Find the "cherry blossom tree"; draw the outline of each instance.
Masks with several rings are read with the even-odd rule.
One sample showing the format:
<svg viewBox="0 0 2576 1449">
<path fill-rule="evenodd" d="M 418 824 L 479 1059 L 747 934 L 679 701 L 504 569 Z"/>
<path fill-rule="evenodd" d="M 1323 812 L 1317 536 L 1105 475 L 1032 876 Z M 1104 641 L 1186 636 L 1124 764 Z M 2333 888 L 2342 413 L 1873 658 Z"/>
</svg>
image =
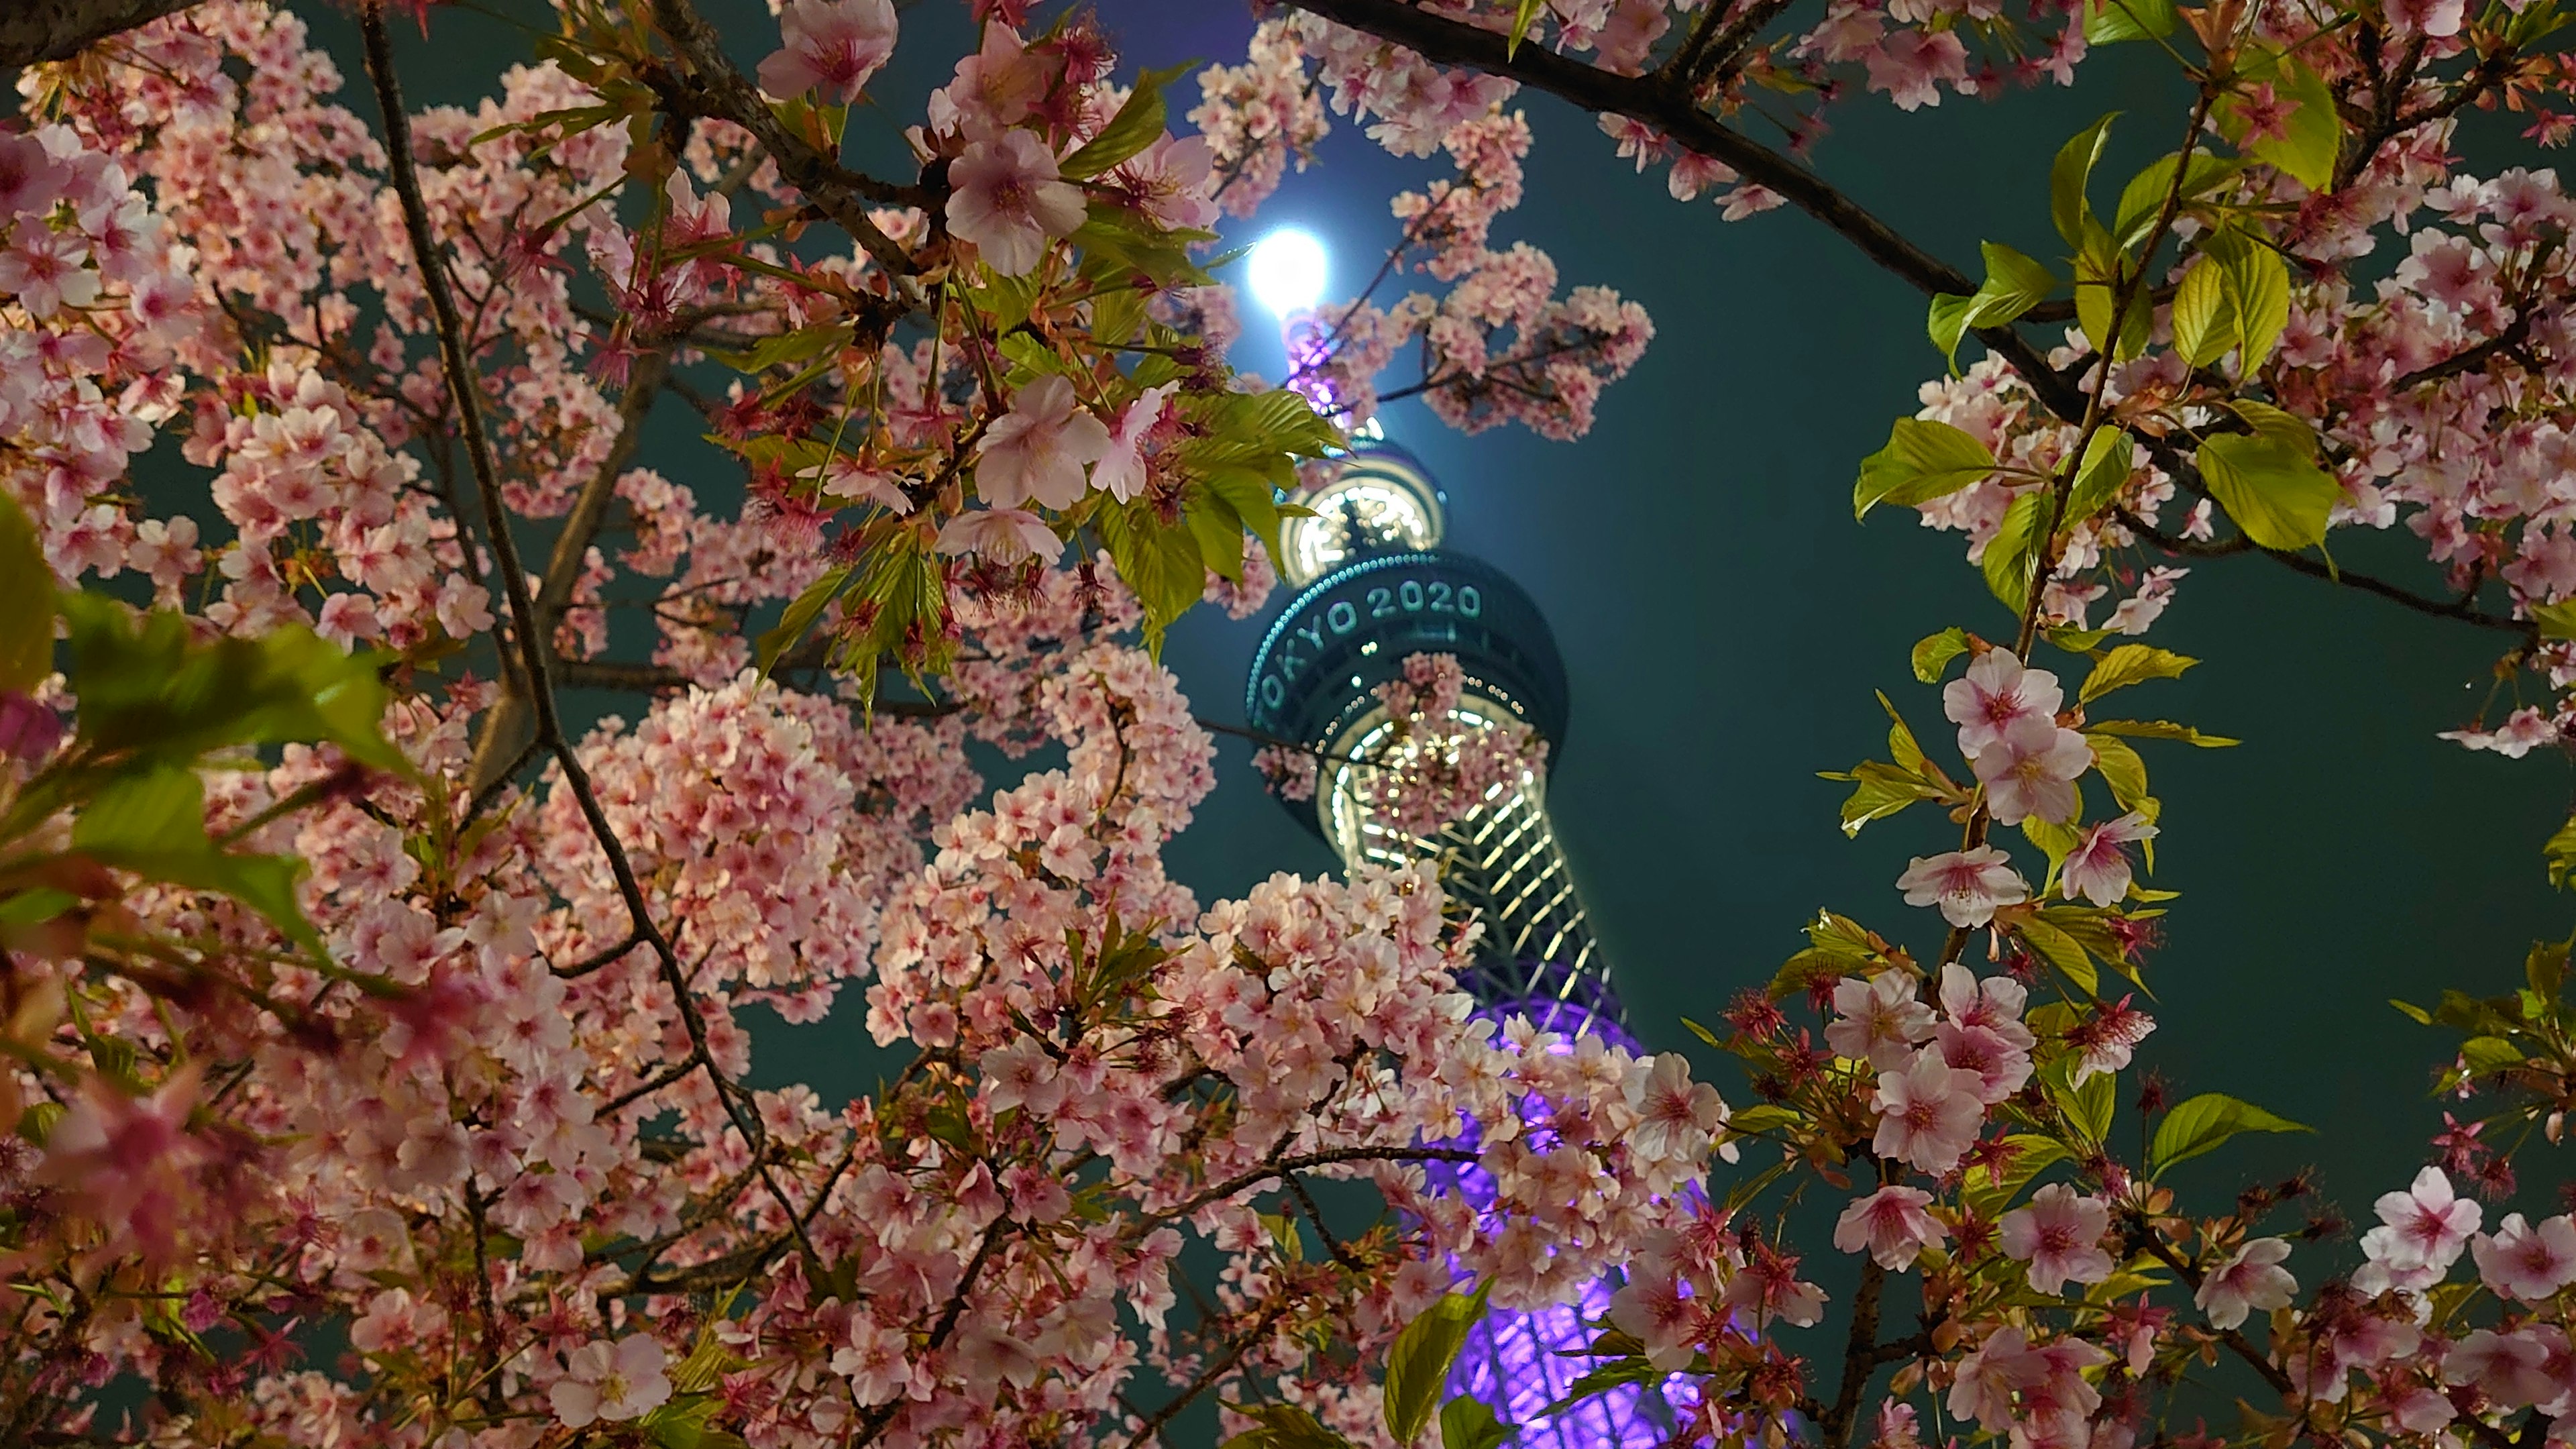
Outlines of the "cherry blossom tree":
<svg viewBox="0 0 2576 1449">
<path fill-rule="evenodd" d="M 2450 149 L 2464 112 L 2513 107 L 2545 144 L 2567 130 L 2556 2 L 2310 7 L 2091 0 L 2071 8 L 1773 0 L 1297 0 L 1263 16 L 1244 60 L 1205 69 L 1181 134 L 1169 75 L 1127 71 L 1086 12 L 977 0 L 974 45 L 917 117 L 873 113 L 908 18 L 884 0 L 791 0 L 739 58 L 690 0 L 571 1 L 473 109 L 405 104 L 388 9 L 360 0 L 355 84 L 289 8 L 211 0 L 191 7 L 50 5 L 25 29 L 22 120 L 0 132 L 0 1073 L 0 1237 L 9 1266 L 0 1441 L 538 1446 L 1148 1443 L 1206 1399 L 1245 1449 L 1504 1440 L 1490 1406 L 1437 1401 L 1467 1322 L 1623 1275 L 1589 1386 L 1683 1378 L 1679 1440 L 1911 1447 L 1954 1436 L 2069 1449 L 2176 1438 L 2160 1406 L 2211 1360 L 2245 1378 L 2245 1440 L 2544 1449 L 2576 1418 L 2576 1226 L 2513 1195 L 2516 1156 L 2554 1150 L 2576 1070 L 2563 945 L 2425 1010 L 2467 1110 L 2342 1258 L 2290 1173 L 2214 1209 L 2180 1201 L 2165 1169 L 2296 1125 L 2237 1097 L 2122 1090 L 2144 1042 L 2159 807 L 2137 741 L 2223 747 L 2224 737 L 2105 704 L 2192 664 L 2144 635 L 2198 555 L 2245 553 L 2509 638 L 2498 702 L 2460 740 L 2517 755 L 2563 741 L 2576 649 L 2563 341 L 2570 206 L 2546 170 L 2470 175 Z M 1214 781 L 1210 737 L 1152 651 L 1189 607 L 1260 608 L 1284 500 L 1389 399 L 1416 395 L 1451 425 L 1576 437 L 1652 337 L 1642 310 L 1497 231 L 1521 197 L 1530 87 L 1596 111 L 1613 152 L 1737 218 L 1798 210 L 1923 291 L 1941 373 L 1858 472 L 1854 509 L 1905 508 L 1966 538 L 2001 615 L 1928 633 L 1888 703 L 1890 757 L 1854 766 L 1844 828 L 1949 815 L 1895 886 L 1916 929 L 1835 912 L 1707 1038 L 1746 1069 L 1741 1111 L 1667 1057 L 1473 1019 L 1457 984 L 1478 943 L 1428 863 L 1196 902 L 1163 860 Z M 2190 83 L 2173 150 L 2096 210 L 2104 120 L 2066 143 L 2048 194 L 2062 265 L 1989 243 L 1973 278 L 1853 204 L 1807 163 L 1832 109 L 2068 82 L 2091 45 L 2154 45 Z M 1301 319 L 1278 387 L 1226 366 L 1237 321 L 1210 230 L 1312 159 L 1337 115 L 1437 174 L 1389 202 L 1402 239 L 1367 290 Z M 1359 786 L 1422 835 L 1543 761 L 1507 723 L 1460 721 L 1456 662 L 1421 655 L 1386 693 L 1395 742 Z M 746 1007 L 863 1028 L 909 1064 L 871 1097 L 751 1087 Z M 2407 524 L 2448 592 L 2337 569 L 2328 532 Z M 1830 1195 L 1858 1286 L 1835 1304 L 1774 1207 Z M 691 482 L 642 440 L 656 410 L 693 413 L 735 475 Z M 848 165 L 850 130 L 891 120 L 911 151 L 905 176 Z M 988 793 L 967 747 L 1063 754 Z M 583 724 L 562 693 L 625 690 L 632 711 Z M 1803 1334 L 1833 1312 L 1847 1342 L 1820 1375 Z M 1315 759 L 1271 742 L 1279 788 L 1313 787 Z"/>
</svg>

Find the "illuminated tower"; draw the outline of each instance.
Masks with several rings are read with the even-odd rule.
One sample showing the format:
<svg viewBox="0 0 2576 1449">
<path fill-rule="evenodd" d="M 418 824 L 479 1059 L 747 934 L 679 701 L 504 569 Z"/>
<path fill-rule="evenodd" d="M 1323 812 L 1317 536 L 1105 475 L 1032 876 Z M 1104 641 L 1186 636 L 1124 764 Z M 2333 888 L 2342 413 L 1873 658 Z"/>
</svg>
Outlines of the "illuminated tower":
<svg viewBox="0 0 2576 1449">
<path fill-rule="evenodd" d="M 1279 573 L 1299 591 L 1266 633 L 1246 686 L 1250 728 L 1323 754 L 1314 801 L 1289 807 L 1351 864 L 1439 859 L 1447 893 L 1475 909 L 1485 926 L 1480 956 L 1464 986 L 1489 1016 L 1521 1015 L 1570 1039 L 1593 1033 L 1635 1050 L 1546 810 L 1543 774 L 1494 788 L 1482 804 L 1432 838 L 1415 837 L 1373 814 L 1360 787 L 1367 760 L 1388 744 L 1395 724 L 1374 691 L 1416 653 L 1452 653 L 1466 676 L 1457 716 L 1468 724 L 1519 720 L 1549 742 L 1551 759 L 1562 743 L 1569 708 L 1565 672 L 1551 632 L 1533 602 L 1508 576 L 1481 560 L 1442 549 L 1445 498 L 1413 456 L 1381 441 L 1362 441 L 1331 480 L 1298 496 L 1317 516 L 1291 519 L 1283 528 Z M 1452 1391 L 1481 1398 L 1511 1422 L 1529 1424 L 1591 1366 L 1580 1354 L 1616 1285 L 1605 1281 L 1588 1288 L 1578 1304 L 1539 1314 L 1493 1312 L 1470 1340 L 1451 1379 Z M 1671 1414 L 1661 1395 L 1631 1387 L 1603 1397 L 1519 1436 L 1526 1449 L 1641 1449 L 1663 1441 Z M 1482 1173 L 1468 1168 L 1462 1187 L 1474 1196 Z"/>
</svg>

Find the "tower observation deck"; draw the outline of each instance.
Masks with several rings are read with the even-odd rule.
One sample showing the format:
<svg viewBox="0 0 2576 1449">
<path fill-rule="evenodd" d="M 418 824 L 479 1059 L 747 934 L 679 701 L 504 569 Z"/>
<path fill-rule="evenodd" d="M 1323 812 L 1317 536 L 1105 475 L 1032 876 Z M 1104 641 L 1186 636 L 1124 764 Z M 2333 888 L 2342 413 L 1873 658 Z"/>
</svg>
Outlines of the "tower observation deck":
<svg viewBox="0 0 2576 1449">
<path fill-rule="evenodd" d="M 1282 801 L 1349 864 L 1438 861 L 1444 889 L 1484 923 L 1478 959 L 1462 986 L 1490 1018 L 1519 1015 L 1570 1040 L 1590 1034 L 1636 1049 L 1546 809 L 1546 776 L 1539 770 L 1490 790 L 1482 803 L 1432 837 L 1414 836 L 1370 810 L 1362 785 L 1371 759 L 1402 744 L 1376 686 L 1401 677 L 1413 653 L 1454 654 L 1466 677 L 1456 715 L 1466 725 L 1520 721 L 1548 742 L 1551 761 L 1563 745 L 1570 706 L 1565 670 L 1550 628 L 1529 596 L 1492 564 L 1441 547 L 1445 499 L 1417 459 L 1385 442 L 1360 442 L 1335 478 L 1297 498 L 1316 514 L 1283 527 L 1280 572 L 1298 591 L 1267 632 L 1250 668 L 1244 709 L 1251 729 L 1322 754 L 1313 803 Z M 1673 1420 L 1659 1391 L 1626 1387 L 1545 1422 L 1538 1415 L 1591 1366 L 1582 1354 L 1616 1284 L 1593 1283 L 1576 1304 L 1537 1313 L 1491 1313 L 1462 1351 L 1450 1388 L 1482 1399 L 1521 1430 L 1523 1449 L 1639 1449 L 1662 1442 Z"/>
</svg>

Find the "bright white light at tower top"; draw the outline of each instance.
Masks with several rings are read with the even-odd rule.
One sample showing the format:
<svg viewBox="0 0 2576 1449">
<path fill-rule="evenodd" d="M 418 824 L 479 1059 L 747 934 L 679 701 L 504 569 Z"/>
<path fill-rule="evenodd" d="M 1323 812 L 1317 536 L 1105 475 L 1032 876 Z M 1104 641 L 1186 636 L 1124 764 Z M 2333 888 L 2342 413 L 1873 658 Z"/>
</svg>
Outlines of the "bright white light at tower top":
<svg viewBox="0 0 2576 1449">
<path fill-rule="evenodd" d="M 1318 238 L 1302 230 L 1286 229 L 1272 232 L 1255 245 L 1246 261 L 1248 282 L 1256 299 L 1270 312 L 1282 316 L 1315 306 L 1322 299 L 1328 272 L 1328 253 Z"/>
</svg>

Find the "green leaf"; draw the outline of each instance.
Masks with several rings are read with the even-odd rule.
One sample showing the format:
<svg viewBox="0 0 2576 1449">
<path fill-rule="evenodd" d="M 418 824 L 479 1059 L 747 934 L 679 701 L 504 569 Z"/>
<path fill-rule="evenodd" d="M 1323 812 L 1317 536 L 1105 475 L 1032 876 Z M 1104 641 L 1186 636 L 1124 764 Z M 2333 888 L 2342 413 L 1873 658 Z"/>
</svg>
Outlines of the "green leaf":
<svg viewBox="0 0 2576 1449">
<path fill-rule="evenodd" d="M 1384 1415 L 1390 1433 L 1399 1445 L 1415 1444 L 1429 1421 L 1451 1368 L 1470 1330 L 1484 1317 L 1489 1284 L 1480 1286 L 1473 1295 L 1445 1294 L 1404 1328 L 1389 1351 L 1384 1382 Z"/>
<path fill-rule="evenodd" d="M 2138 810 L 2141 803 L 2149 799 L 2147 776 L 2143 760 L 2132 747 L 2115 736 L 2087 731 L 2086 738 L 2094 753 L 2095 767 L 2124 811 Z"/>
<path fill-rule="evenodd" d="M 202 782 L 192 768 L 166 761 L 145 763 L 117 772 L 87 803 L 73 825 L 72 847 L 104 864 L 172 885 L 230 895 L 263 916 L 295 942 L 327 960 L 327 946 L 301 910 L 294 891 L 303 863 L 286 857 L 229 853 L 218 849 L 205 833 Z"/>
<path fill-rule="evenodd" d="M 136 617 L 119 602 L 87 592 L 66 592 L 59 599 L 68 630 L 65 673 L 79 704 L 77 726 L 82 742 L 103 752 L 181 761 L 232 745 L 329 741 L 362 765 L 409 776 L 410 761 L 380 733 L 387 695 L 372 655 L 352 655 L 300 625 L 285 626 L 253 640 L 230 636 L 201 642 L 184 616 L 163 610 Z"/>
<path fill-rule="evenodd" d="M 2133 440 L 2119 427 L 2104 424 L 2088 439 L 2068 501 L 2065 515 L 2070 521 L 2088 518 L 2110 504 L 2129 480 L 2135 447 Z"/>
<path fill-rule="evenodd" d="M 1059 172 L 1067 178 L 1085 179 L 1105 172 L 1142 152 L 1164 133 L 1165 105 L 1161 94 L 1163 87 L 1193 67 L 1181 66 L 1163 70 L 1144 71 L 1122 107 L 1095 137 L 1059 162 Z"/>
<path fill-rule="evenodd" d="M 2555 641 L 2576 639 L 2576 598 L 2553 604 L 2535 604 L 2527 606 L 2527 611 L 2537 626 L 2543 639 Z"/>
<path fill-rule="evenodd" d="M 2104 45 L 2170 35 L 2176 26 L 2177 16 L 2174 0 L 2086 0 L 2084 26 L 2086 41 L 2091 45 Z"/>
<path fill-rule="evenodd" d="M 2230 226 L 2213 236 L 2208 250 L 2220 264 L 2241 351 L 2241 372 L 2249 377 L 2266 362 L 2288 320 L 2290 278 L 2286 262 L 2276 249 Z"/>
<path fill-rule="evenodd" d="M 1847 772 L 1822 772 L 1822 778 L 1854 782 L 1855 788 L 1840 807 L 1840 824 L 1846 836 L 1856 836 L 1867 823 L 1897 813 L 1919 801 L 1944 799 L 1944 791 L 1921 774 L 1899 765 L 1867 760 Z"/>
<path fill-rule="evenodd" d="M 1599 1366 L 1587 1372 L 1570 1385 L 1566 1394 L 1535 1416 L 1542 1420 L 1552 1418 L 1581 1403 L 1631 1384 L 1651 1383 L 1665 1376 L 1643 1357 L 1631 1355 Z"/>
<path fill-rule="evenodd" d="M 1956 372 L 1956 352 L 1966 330 L 1968 313 L 1973 300 L 1970 296 L 1942 293 L 1934 295 L 1929 304 L 1927 319 L 1927 332 L 1934 345 L 1942 352 L 1952 371 Z"/>
<path fill-rule="evenodd" d="M 2576 942 L 2561 941 L 2536 943 L 2526 958 L 2526 981 L 2534 995 L 2546 1002 L 2557 998 L 2565 982 L 2572 947 L 2576 947 Z"/>
<path fill-rule="evenodd" d="M 2097 164 L 2107 141 L 2107 134 L 2118 112 L 2106 114 L 2062 146 L 2052 163 L 2050 192 L 2052 220 L 2058 233 L 2071 249 L 2082 246 L 2083 224 L 2091 215 L 2086 192 L 2092 168 Z"/>
<path fill-rule="evenodd" d="M 2054 274 L 2043 264 L 2010 246 L 1990 241 L 1980 243 L 1987 276 L 1967 308 L 1964 324 L 1968 330 L 2004 325 L 2046 298 L 2056 285 Z"/>
<path fill-rule="evenodd" d="M 2318 438 L 2313 428 L 2303 419 L 2279 407 L 2253 399 L 2230 399 L 2227 405 L 2260 437 L 2276 442 L 2312 460 L 2318 456 Z"/>
<path fill-rule="evenodd" d="M 2094 1145 L 2106 1144 L 2111 1124 L 2116 1114 L 2118 1078 L 2114 1072 L 2099 1072 L 2088 1078 L 2083 1084 L 2068 1091 L 2063 1104 L 2071 1123 Z"/>
<path fill-rule="evenodd" d="M 757 666 L 763 675 L 770 673 L 780 658 L 795 649 L 825 609 L 847 587 L 855 568 L 847 564 L 830 567 L 789 604 L 777 625 L 759 636 L 756 647 Z"/>
<path fill-rule="evenodd" d="M 2098 236 L 2076 258 L 2073 298 L 2079 327 L 2097 349 L 2113 335 L 2113 307 L 2124 277 L 2134 282 L 2135 266 L 2114 252 L 2107 236 Z M 2114 355 L 2123 361 L 2140 355 L 2151 339 L 2152 311 L 2140 287 L 2133 286 L 2119 319 Z"/>
<path fill-rule="evenodd" d="M 2170 153 L 2142 169 L 2124 186 L 2112 226 L 2112 234 L 2120 247 L 2132 247 L 2142 242 L 2160 214 L 2168 195 L 2174 192 L 2174 176 L 2180 161 L 2178 153 Z M 2239 162 L 2195 149 L 2183 176 L 2179 199 L 2186 203 L 2201 197 L 2234 176 L 2240 168 Z"/>
<path fill-rule="evenodd" d="M 2160 720 L 2153 721 L 2115 719 L 2089 721 L 2088 732 L 2130 737 L 2180 741 L 2204 748 L 2220 748 L 2233 746 L 2242 742 L 2235 738 L 2206 734 L 2193 727 Z"/>
<path fill-rule="evenodd" d="M 2012 929 L 2034 952 L 2088 996 L 2098 995 L 2098 974 L 2089 956 L 2078 941 L 2055 926 L 2033 917 L 2017 921 Z"/>
<path fill-rule="evenodd" d="M 2198 466 L 2209 491 L 2248 537 L 2264 548 L 2287 552 L 2322 542 L 2331 510 L 2344 494 L 2337 480 L 2311 460 L 2274 439 L 2238 434 L 2218 434 L 2208 437 L 2197 451 Z"/>
<path fill-rule="evenodd" d="M 1984 443 L 1955 426 L 1933 420 L 1902 418 L 1893 423 L 1888 444 L 1864 460 L 1854 495 L 1855 518 L 1864 517 L 1872 507 L 1882 502 L 1915 507 L 1975 483 L 1994 471 L 1996 459 Z"/>
<path fill-rule="evenodd" d="M 2226 1094 L 2209 1093 L 2195 1096 L 2173 1107 L 2158 1126 L 2148 1158 L 2152 1176 L 2181 1161 L 2209 1152 L 2239 1133 L 2254 1131 L 2273 1133 L 2306 1132 L 2312 1129 Z"/>
<path fill-rule="evenodd" d="M 1517 1426 L 1499 1421 L 1492 1408 L 1483 1401 L 1472 1397 L 1460 1397 L 1443 1404 L 1439 1417 L 1442 1449 L 1499 1449 L 1515 1431 Z"/>
<path fill-rule="evenodd" d="M 2342 140 L 2342 127 L 2331 89 L 2318 74 L 2297 56 L 2257 45 L 2240 57 L 2237 79 L 2244 90 L 2232 90 L 2218 99 L 2216 114 L 2221 134 L 2256 158 L 2297 179 L 2313 193 L 2330 190 Z M 2295 105 L 2280 126 L 2282 134 L 2253 138 L 2245 110 L 2256 86 L 2270 85 L 2274 101 Z"/>
<path fill-rule="evenodd" d="M 2399 999 L 2391 998 L 2389 1004 L 2403 1014 L 2422 1025 L 2433 1025 L 2433 1016 L 2424 1009 Z"/>
<path fill-rule="evenodd" d="M 56 610 L 54 581 L 32 523 L 14 499 L 0 492 L 0 692 L 31 693 L 52 671 Z"/>
<path fill-rule="evenodd" d="M 1521 0 L 1507 39 L 1506 54 L 1507 62 L 1516 55 L 1517 48 L 1526 38 L 1537 18 L 1545 10 L 1546 0 Z"/>
<path fill-rule="evenodd" d="M 1140 499 L 1131 505 L 1106 507 L 1094 519 L 1109 550 L 1118 576 L 1137 596 L 1145 611 L 1145 636 L 1149 651 L 1158 654 L 1165 630 L 1204 594 L 1206 566 L 1196 532 L 1185 522 L 1178 526 L 1163 525 L 1149 500 Z"/>
<path fill-rule="evenodd" d="M 2017 614 L 2026 606 L 2034 558 L 2042 541 L 2042 513 L 2050 504 L 2048 488 L 2032 488 L 2017 495 L 2007 509 L 1996 534 L 1989 540 L 1981 559 L 1981 569 L 1991 592 Z"/>
<path fill-rule="evenodd" d="M 2571 817 L 2544 843 L 2543 850 L 2548 880 L 2553 888 L 2566 888 L 2572 872 L 2576 872 L 2576 817 Z"/>
<path fill-rule="evenodd" d="M 1911 666 L 1917 681 L 1928 684 L 1939 682 L 1945 673 L 1948 662 L 1969 651 L 1965 630 L 1952 626 L 1918 641 L 1911 652 Z"/>
<path fill-rule="evenodd" d="M 2204 367 L 2220 358 L 2236 343 L 2236 324 L 2222 269 L 2208 254 L 2196 255 L 2184 274 L 2171 307 L 2170 320 L 2176 349 L 2192 367 Z"/>
<path fill-rule="evenodd" d="M 1255 1420 L 1259 1426 L 1226 1440 L 1220 1449 L 1350 1449 L 1348 1441 L 1316 1420 L 1310 1412 L 1294 1405 L 1278 1404 L 1257 1405 L 1235 1404 L 1228 1406 Z"/>
<path fill-rule="evenodd" d="M 2114 647 L 2098 661 L 2080 688 L 2079 703 L 2088 704 L 2113 691 L 2148 680 L 2179 677 L 2200 661 L 2192 657 L 2148 645 L 2131 643 Z"/>
</svg>

